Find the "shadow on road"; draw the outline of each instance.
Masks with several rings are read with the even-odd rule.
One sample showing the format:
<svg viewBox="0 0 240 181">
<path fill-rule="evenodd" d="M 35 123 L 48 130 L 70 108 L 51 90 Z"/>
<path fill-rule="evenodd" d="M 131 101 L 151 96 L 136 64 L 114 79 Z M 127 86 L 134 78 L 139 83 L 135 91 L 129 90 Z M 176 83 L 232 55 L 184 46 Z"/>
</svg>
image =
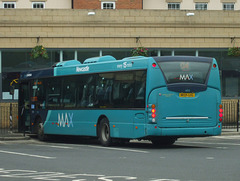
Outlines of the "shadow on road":
<svg viewBox="0 0 240 181">
<path fill-rule="evenodd" d="M 206 146 L 201 146 L 193 144 L 192 145 L 181 143 L 176 142 L 175 144 L 171 145 L 159 145 L 157 146 L 152 144 L 151 141 L 143 140 L 140 141 L 136 140 L 131 140 L 130 142 L 124 143 L 120 143 L 116 141 L 111 145 L 111 147 L 131 149 L 181 149 L 206 148 Z M 101 145 L 97 138 L 93 137 L 88 137 L 70 136 L 50 136 L 47 141 L 43 141 L 46 143 L 56 143 L 67 144 L 86 145 L 101 146 Z M 31 139 L 36 140 L 38 140 L 36 136 L 34 135 L 30 135 Z"/>
</svg>

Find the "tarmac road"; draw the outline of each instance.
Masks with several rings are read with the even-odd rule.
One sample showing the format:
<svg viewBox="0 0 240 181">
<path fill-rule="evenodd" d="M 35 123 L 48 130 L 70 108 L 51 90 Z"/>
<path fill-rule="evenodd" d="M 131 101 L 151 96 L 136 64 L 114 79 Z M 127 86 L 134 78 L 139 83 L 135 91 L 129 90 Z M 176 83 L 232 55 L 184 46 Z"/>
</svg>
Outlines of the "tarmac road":
<svg viewBox="0 0 240 181">
<path fill-rule="evenodd" d="M 61 137 L 54 141 L 48 142 L 40 142 L 34 138 L 30 140 L 6 141 L 0 141 L 0 181 L 7 181 L 57 180 L 62 181 L 91 181 L 95 180 L 116 181 L 129 180 L 152 181 L 216 181 L 234 181 L 238 181 L 240 177 L 240 159 L 239 155 L 240 147 L 240 134 L 226 134 L 222 136 L 199 138 L 189 138 L 179 139 L 174 146 L 168 147 L 155 148 L 153 145 L 146 141 L 139 142 L 135 141 L 129 143 L 124 146 L 103 147 L 95 140 L 82 139 L 78 138 L 63 140 Z"/>
</svg>

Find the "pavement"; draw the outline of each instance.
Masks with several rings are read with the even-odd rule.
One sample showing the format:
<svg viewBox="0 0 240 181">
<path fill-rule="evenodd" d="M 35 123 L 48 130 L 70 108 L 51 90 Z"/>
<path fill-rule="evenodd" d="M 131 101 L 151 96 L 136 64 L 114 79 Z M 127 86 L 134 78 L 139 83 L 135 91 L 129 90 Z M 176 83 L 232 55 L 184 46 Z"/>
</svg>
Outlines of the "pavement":
<svg viewBox="0 0 240 181">
<path fill-rule="evenodd" d="M 22 134 L 24 133 L 19 133 L 10 131 L 6 131 L 2 132 L 0 130 L 0 141 L 4 141 L 19 140 L 28 140 L 31 138 L 27 135 Z"/>
<path fill-rule="evenodd" d="M 19 133 L 10 131 L 0 131 L 0 141 L 8 141 L 15 140 L 13 141 L 20 140 L 29 140 L 30 138 L 30 136 L 26 134 L 24 135 L 23 133 Z M 222 129 L 222 134 L 220 134 L 224 136 L 229 135 L 240 135 L 240 131 L 237 132 L 237 129 Z"/>
</svg>

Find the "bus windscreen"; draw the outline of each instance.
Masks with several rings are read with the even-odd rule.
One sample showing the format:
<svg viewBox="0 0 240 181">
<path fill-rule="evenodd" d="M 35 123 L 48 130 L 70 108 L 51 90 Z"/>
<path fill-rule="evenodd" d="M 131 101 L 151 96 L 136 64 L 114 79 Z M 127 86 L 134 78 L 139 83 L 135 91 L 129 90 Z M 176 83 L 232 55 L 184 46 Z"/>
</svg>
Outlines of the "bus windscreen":
<svg viewBox="0 0 240 181">
<path fill-rule="evenodd" d="M 164 75 L 167 84 L 180 83 L 194 83 L 205 84 L 210 70 L 211 63 L 209 62 L 205 62 L 185 61 L 180 61 L 182 62 L 176 61 L 172 61 L 164 62 L 166 61 L 161 62 L 161 61 L 157 63 L 160 67 Z"/>
</svg>

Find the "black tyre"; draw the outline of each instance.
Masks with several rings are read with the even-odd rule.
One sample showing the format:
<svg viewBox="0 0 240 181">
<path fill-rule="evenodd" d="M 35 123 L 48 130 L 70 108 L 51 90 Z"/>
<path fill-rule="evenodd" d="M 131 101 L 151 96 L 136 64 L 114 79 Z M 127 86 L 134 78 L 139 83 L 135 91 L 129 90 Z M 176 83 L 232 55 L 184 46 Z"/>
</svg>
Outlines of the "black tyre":
<svg viewBox="0 0 240 181">
<path fill-rule="evenodd" d="M 107 118 L 103 118 L 100 122 L 99 129 L 99 137 L 100 143 L 104 146 L 110 146 L 112 142 L 112 140 L 110 136 L 110 131 L 109 122 Z"/>
<path fill-rule="evenodd" d="M 44 141 L 47 140 L 47 137 L 44 133 L 44 129 L 43 124 L 40 118 L 38 121 L 37 132 L 37 136 L 40 141 Z"/>
</svg>

